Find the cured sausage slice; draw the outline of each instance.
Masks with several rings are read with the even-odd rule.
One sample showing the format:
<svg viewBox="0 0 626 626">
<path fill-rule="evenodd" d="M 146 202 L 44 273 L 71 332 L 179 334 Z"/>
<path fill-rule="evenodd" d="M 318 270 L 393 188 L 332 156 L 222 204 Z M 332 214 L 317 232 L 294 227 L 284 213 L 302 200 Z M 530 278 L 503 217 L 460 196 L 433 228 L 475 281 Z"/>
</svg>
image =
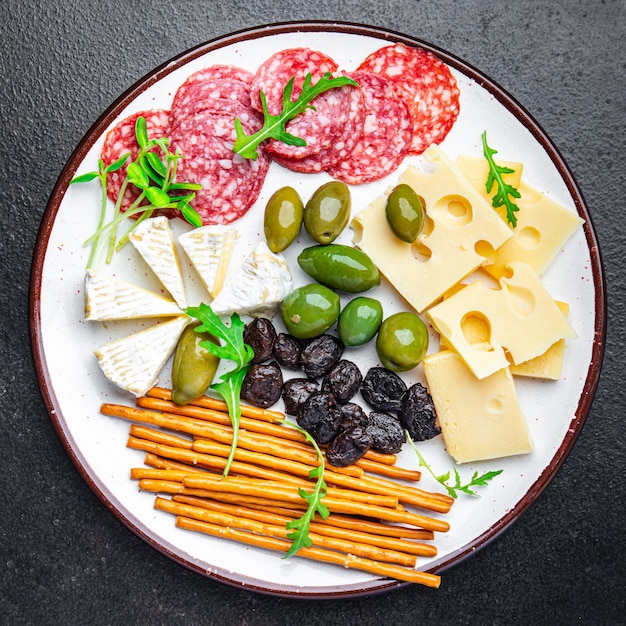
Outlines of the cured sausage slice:
<svg viewBox="0 0 626 626">
<path fill-rule="evenodd" d="M 407 106 L 397 95 L 392 81 L 380 75 L 362 71 L 349 74 L 359 85 L 363 93 L 366 115 L 362 134 L 354 148 L 345 158 L 326 170 L 331 176 L 350 184 L 361 184 L 375 181 L 394 171 L 409 152 L 413 134 L 413 123 Z"/>
<path fill-rule="evenodd" d="M 414 135 L 410 152 L 414 154 L 420 154 L 432 143 L 441 143 L 452 127 L 460 111 L 459 89 L 455 78 L 446 64 L 433 53 L 419 47 L 407 47 L 399 43 L 381 48 L 371 54 L 359 65 L 358 70 L 373 72 L 386 77 L 392 80 L 398 92 L 408 105 L 414 124 Z"/>
<path fill-rule="evenodd" d="M 348 116 L 342 129 L 333 139 L 328 147 L 315 154 L 301 158 L 287 158 L 273 153 L 274 160 L 284 167 L 300 173 L 318 173 L 326 170 L 347 157 L 355 147 L 363 132 L 366 111 L 363 101 L 363 93 L 359 87 L 351 87 L 350 92 Z"/>
<path fill-rule="evenodd" d="M 204 225 L 211 224 L 228 224 L 242 217 L 257 199 L 269 167 L 269 160 L 262 149 L 258 149 L 258 160 L 244 159 L 232 152 L 235 135 L 232 114 L 221 114 L 211 111 L 204 111 L 173 128 L 170 137 L 172 150 L 179 149 L 183 157 L 178 164 L 177 179 L 200 184 L 202 188 L 197 194 L 192 204 L 200 216 Z M 251 128 L 244 123 L 245 132 L 253 132 Z"/>
<path fill-rule="evenodd" d="M 160 109 L 137 112 L 120 121 L 107 133 L 101 152 L 101 157 L 106 167 L 126 153 L 131 153 L 131 160 L 135 160 L 139 152 L 139 147 L 136 140 L 135 127 L 137 119 L 142 115 L 146 121 L 148 139 L 157 139 L 167 136 L 169 132 L 169 110 Z M 127 169 L 125 165 L 118 170 L 107 175 L 107 195 L 112 201 L 116 202 L 125 178 Z M 136 187 L 129 185 L 124 194 L 120 209 L 125 212 L 138 197 L 140 192 Z"/>
<path fill-rule="evenodd" d="M 268 58 L 258 69 L 251 86 L 251 101 L 254 108 L 263 111 L 259 94 L 261 90 L 265 96 L 268 112 L 272 115 L 278 115 L 283 109 L 283 96 L 284 88 L 290 80 L 294 78 L 291 100 L 295 102 L 301 93 L 306 74 L 311 73 L 311 81 L 313 85 L 326 73 L 334 74 L 338 68 L 336 62 L 330 57 L 320 52 L 306 48 L 291 48 L 276 53 Z M 266 150 L 275 154 L 291 158 L 301 158 L 317 153 L 329 147 L 335 135 L 339 133 L 346 122 L 350 113 L 349 88 L 343 88 L 330 90 L 320 95 L 310 103 L 315 109 L 308 109 L 286 124 L 286 130 L 293 135 L 303 138 L 306 142 L 306 146 L 294 146 L 273 140 L 269 141 Z"/>
</svg>

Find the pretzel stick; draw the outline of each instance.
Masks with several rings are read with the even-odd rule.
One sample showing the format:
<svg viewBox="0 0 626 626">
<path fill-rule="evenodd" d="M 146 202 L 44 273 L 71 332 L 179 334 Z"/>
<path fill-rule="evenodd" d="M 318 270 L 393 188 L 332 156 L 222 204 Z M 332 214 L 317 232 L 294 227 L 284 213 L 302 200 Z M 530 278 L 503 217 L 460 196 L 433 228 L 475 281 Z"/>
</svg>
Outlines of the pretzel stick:
<svg viewBox="0 0 626 626">
<path fill-rule="evenodd" d="M 355 465 L 367 471 L 393 478 L 411 481 L 419 481 L 421 478 L 421 472 L 418 470 L 410 470 L 394 465 L 389 465 L 375 461 L 366 457 L 363 457 L 355 462 Z"/>
<path fill-rule="evenodd" d="M 205 469 L 164 458 L 152 453 L 148 452 L 145 456 L 144 462 L 147 466 L 159 469 L 172 469 L 198 473 L 205 473 Z"/>
<path fill-rule="evenodd" d="M 296 555 L 302 557 L 330 563 L 338 564 L 344 567 L 356 569 L 377 575 L 436 588 L 440 586 L 440 577 L 436 575 L 362 558 L 355 557 L 317 548 L 301 548 Z M 232 540 L 285 553 L 290 548 L 290 542 L 280 539 L 259 536 L 252 533 L 232 529 L 213 524 L 178 516 L 176 523 L 178 527 Z"/>
<path fill-rule="evenodd" d="M 348 530 L 318 521 L 312 521 L 309 527 L 311 531 L 318 534 L 375 546 L 380 548 L 403 552 L 417 556 L 424 556 L 431 557 L 437 555 L 437 548 L 431 544 L 420 543 L 382 536 L 362 531 Z M 185 496 L 175 496 L 172 500 L 185 504 L 262 522 L 281 526 L 285 528 L 287 523 L 294 519 L 295 515 L 282 515 L 261 511 L 243 506 L 227 504 L 204 499 Z"/>
<path fill-rule="evenodd" d="M 158 497 L 155 502 L 155 508 L 174 514 L 229 527 L 250 531 L 261 535 L 265 535 L 287 539 L 290 532 L 284 525 L 268 523 L 189 505 Z M 416 563 L 416 556 L 389 549 L 382 549 L 369 544 L 321 535 L 315 532 L 308 532 L 313 545 L 382 561 L 410 567 L 414 567 Z"/>
</svg>

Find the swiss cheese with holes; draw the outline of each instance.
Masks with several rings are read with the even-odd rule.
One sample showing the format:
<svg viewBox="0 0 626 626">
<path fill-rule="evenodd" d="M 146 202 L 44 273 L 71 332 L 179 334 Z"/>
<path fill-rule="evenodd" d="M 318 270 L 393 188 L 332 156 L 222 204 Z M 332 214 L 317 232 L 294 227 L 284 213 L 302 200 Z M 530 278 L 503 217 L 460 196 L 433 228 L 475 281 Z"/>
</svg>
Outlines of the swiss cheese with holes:
<svg viewBox="0 0 626 626">
<path fill-rule="evenodd" d="M 482 379 L 509 365 L 506 353 L 510 354 L 512 360 L 516 365 L 534 358 L 544 353 L 559 340 L 576 337 L 576 333 L 559 307 L 547 291 L 531 266 L 523 263 L 511 263 L 510 268 L 511 275 L 502 277 L 499 282 L 500 288 L 494 290 L 479 280 L 472 282 L 429 310 L 426 315 L 438 331 L 459 354 L 477 378 Z M 472 316 L 485 320 L 488 327 L 488 340 L 473 344 L 463 331 L 463 321 Z"/>
<path fill-rule="evenodd" d="M 461 172 L 435 144 L 423 153 L 430 167 L 422 171 L 410 166 L 399 178 L 399 183 L 409 184 L 424 201 L 427 219 L 424 231 L 413 244 L 405 243 L 395 236 L 388 224 L 385 212 L 386 197 L 380 197 L 356 215 L 351 224 L 354 231 L 354 243 L 369 256 L 387 279 L 418 312 L 423 311 L 457 283 L 485 262 L 486 258 L 476 250 L 492 250 L 498 248 L 513 236 L 512 230 L 492 208 L 488 201 L 476 190 Z"/>
<path fill-rule="evenodd" d="M 532 443 L 525 417 L 520 406 L 513 380 L 508 368 L 502 369 L 481 380 L 477 379 L 454 351 L 445 350 L 428 356 L 423 361 L 425 377 L 437 412 L 437 417 L 448 452 L 459 463 L 470 462 L 528 453 L 532 451 Z"/>
</svg>

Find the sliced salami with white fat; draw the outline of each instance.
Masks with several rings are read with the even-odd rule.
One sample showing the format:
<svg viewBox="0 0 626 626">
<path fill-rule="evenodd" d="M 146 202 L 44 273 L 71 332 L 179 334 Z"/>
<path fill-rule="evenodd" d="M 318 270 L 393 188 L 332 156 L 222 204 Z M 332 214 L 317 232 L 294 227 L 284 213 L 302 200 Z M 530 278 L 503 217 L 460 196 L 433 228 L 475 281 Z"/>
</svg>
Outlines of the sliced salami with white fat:
<svg viewBox="0 0 626 626">
<path fill-rule="evenodd" d="M 141 111 L 131 115 L 118 122 L 107 134 L 101 152 L 101 157 L 106 167 L 128 152 L 131 156 L 127 163 L 136 159 L 139 152 L 139 146 L 136 140 L 135 128 L 137 120 L 142 115 L 146 121 L 148 139 L 155 139 L 166 137 L 169 132 L 169 110 L 161 109 Z M 117 201 L 120 192 L 126 175 L 127 168 L 125 164 L 122 168 L 107 174 L 107 195 L 113 202 Z M 140 190 L 129 184 L 124 194 L 120 209 L 125 212 L 139 196 Z"/>
<path fill-rule="evenodd" d="M 413 134 L 413 125 L 410 113 L 405 103 L 397 94 L 393 84 L 389 79 L 370 72 L 357 71 L 349 74 L 358 83 L 362 92 L 365 111 L 365 119 L 362 133 L 351 152 L 344 158 L 326 170 L 331 176 L 350 184 L 363 184 L 378 180 L 394 171 L 408 154 Z"/>
<path fill-rule="evenodd" d="M 357 70 L 373 72 L 392 80 L 398 92 L 407 104 L 414 122 L 414 135 L 410 150 L 412 154 L 421 154 L 430 144 L 442 142 L 452 127 L 460 112 L 459 93 L 457 82 L 450 69 L 441 59 L 431 52 L 419 47 L 409 47 L 398 43 L 378 49 L 367 57 L 359 66 Z"/>
</svg>

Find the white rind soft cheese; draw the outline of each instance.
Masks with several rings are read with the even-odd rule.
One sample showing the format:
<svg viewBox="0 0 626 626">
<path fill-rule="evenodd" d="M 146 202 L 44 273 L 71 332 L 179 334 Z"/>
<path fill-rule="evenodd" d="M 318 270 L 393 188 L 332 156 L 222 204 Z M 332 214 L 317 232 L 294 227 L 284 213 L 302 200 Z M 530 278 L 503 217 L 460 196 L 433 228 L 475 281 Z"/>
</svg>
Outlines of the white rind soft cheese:
<svg viewBox="0 0 626 626">
<path fill-rule="evenodd" d="M 164 322 L 158 323 L 151 327 L 108 343 L 95 351 L 98 362 L 105 376 L 113 383 L 138 397 L 144 395 L 157 382 L 159 373 L 175 349 L 181 334 L 191 319 L 185 314 Z"/>
<path fill-rule="evenodd" d="M 168 218 L 164 216 L 147 219 L 136 226 L 128 237 L 131 242 L 176 302 L 181 309 L 186 309 L 187 304 L 184 285 L 177 251 Z"/>
<path fill-rule="evenodd" d="M 220 316 L 231 315 L 235 313 L 242 315 L 265 317 L 271 318 L 275 315 L 282 301 L 291 291 L 293 287 L 293 280 L 291 272 L 283 256 L 272 252 L 264 241 L 260 241 L 238 269 L 228 280 L 222 290 L 211 304 L 213 311 Z"/>
<path fill-rule="evenodd" d="M 172 300 L 126 282 L 93 270 L 88 270 L 85 279 L 85 319 L 92 321 L 104 321 L 145 318 L 177 316 L 183 313 L 177 304 Z"/>
<path fill-rule="evenodd" d="M 190 231 L 178 237 L 178 241 L 195 269 L 211 297 L 215 298 L 223 286 L 232 254 L 234 245 L 238 237 L 236 228 L 229 225 L 207 225 Z"/>
</svg>

